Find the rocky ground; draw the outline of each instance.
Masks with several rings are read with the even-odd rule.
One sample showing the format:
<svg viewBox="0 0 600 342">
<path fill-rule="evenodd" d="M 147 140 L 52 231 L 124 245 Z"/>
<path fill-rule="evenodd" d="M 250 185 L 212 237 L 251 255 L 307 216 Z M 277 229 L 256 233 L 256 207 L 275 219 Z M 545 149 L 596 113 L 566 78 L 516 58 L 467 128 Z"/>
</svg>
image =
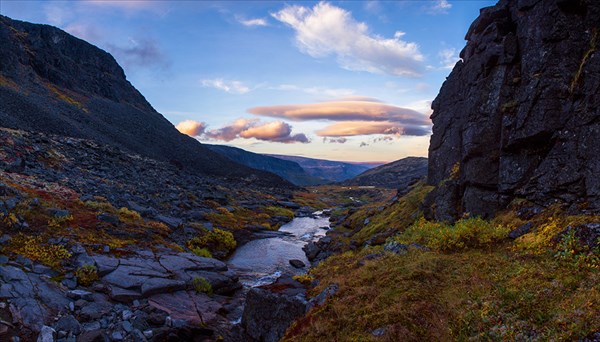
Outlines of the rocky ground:
<svg viewBox="0 0 600 342">
<path fill-rule="evenodd" d="M 216 340 L 223 338 L 228 341 L 251 340 L 240 326 L 230 322 L 242 316 L 243 291 L 237 277 L 223 261 L 236 245 L 255 238 L 272 235 L 274 229 L 291 219 L 292 209 L 300 216 L 312 210 L 291 202 L 292 192 L 260 188 L 216 178 L 211 179 L 183 172 L 175 166 L 134 155 L 86 140 L 0 129 L 0 322 L 0 340 L 25 341 L 113 341 Z M 192 254 L 190 242 L 194 237 L 203 251 Z"/>
</svg>

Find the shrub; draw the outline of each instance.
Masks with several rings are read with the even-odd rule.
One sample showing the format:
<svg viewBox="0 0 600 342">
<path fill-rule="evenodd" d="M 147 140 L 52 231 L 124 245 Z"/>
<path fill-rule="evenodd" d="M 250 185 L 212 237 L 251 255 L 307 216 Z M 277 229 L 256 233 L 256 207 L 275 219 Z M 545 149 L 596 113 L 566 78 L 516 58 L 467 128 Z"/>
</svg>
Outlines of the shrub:
<svg viewBox="0 0 600 342">
<path fill-rule="evenodd" d="M 142 221 L 142 219 L 139 213 L 133 210 L 129 210 L 129 209 L 125 207 L 121 207 L 117 212 L 120 221 L 128 223 L 134 223 Z"/>
<path fill-rule="evenodd" d="M 50 218 L 48 222 L 48 227 L 52 229 L 58 229 L 69 223 L 73 221 L 73 216 L 71 215 L 66 215 L 68 216 L 54 217 Z"/>
<path fill-rule="evenodd" d="M 315 279 L 315 278 L 308 274 L 303 274 L 301 275 L 297 275 L 293 276 L 293 279 L 305 285 L 310 285 Z"/>
<path fill-rule="evenodd" d="M 192 281 L 192 285 L 195 291 L 199 293 L 204 293 L 210 295 L 212 294 L 213 290 L 212 291 L 212 286 L 208 281 L 206 278 L 198 276 L 195 276 Z"/>
<path fill-rule="evenodd" d="M 71 253 L 62 245 L 42 243 L 42 237 L 38 236 L 34 237 L 21 234 L 16 234 L 11 240 L 7 250 L 23 256 L 35 261 L 38 261 L 48 266 L 58 269 L 63 261 L 71 257 Z"/>
<path fill-rule="evenodd" d="M 211 258 L 213 257 L 211 253 L 208 249 L 196 247 L 196 248 L 191 249 L 192 253 L 198 256 L 202 257 Z"/>
<path fill-rule="evenodd" d="M 293 219 L 294 216 L 294 212 L 289 209 L 285 208 L 272 206 L 269 206 L 265 208 L 265 209 L 270 216 L 279 216 L 286 217 L 292 219 Z"/>
<path fill-rule="evenodd" d="M 208 231 L 203 236 L 195 237 L 188 241 L 187 246 L 192 250 L 199 248 L 206 248 L 214 254 L 217 252 L 222 252 L 219 254 L 223 254 L 227 255 L 233 251 L 237 245 L 232 233 L 224 230 L 219 229 L 215 229 L 212 231 Z"/>
<path fill-rule="evenodd" d="M 398 242 L 407 244 L 412 243 L 418 243 L 437 250 L 444 251 L 455 251 L 470 248 L 482 247 L 503 239 L 508 235 L 509 229 L 503 226 L 493 224 L 478 217 L 458 220 L 453 226 L 438 222 L 432 222 L 428 221 L 423 218 L 420 219 L 395 238 Z"/>
<path fill-rule="evenodd" d="M 83 286 L 90 286 L 91 284 L 99 279 L 98 273 L 97 272 L 97 268 L 93 265 L 83 265 L 83 266 L 77 269 L 75 273 L 77 280 L 78 284 L 82 285 Z"/>
</svg>

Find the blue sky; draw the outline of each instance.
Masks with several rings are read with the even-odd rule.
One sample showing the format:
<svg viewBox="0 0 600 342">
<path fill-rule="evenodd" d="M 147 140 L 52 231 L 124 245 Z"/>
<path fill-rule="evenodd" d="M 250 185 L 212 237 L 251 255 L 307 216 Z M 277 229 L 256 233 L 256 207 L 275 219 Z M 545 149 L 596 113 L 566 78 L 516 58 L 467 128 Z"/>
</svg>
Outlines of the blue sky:
<svg viewBox="0 0 600 342">
<path fill-rule="evenodd" d="M 181 130 L 205 142 L 237 146 L 254 152 L 298 155 L 335 160 L 362 161 L 392 161 L 409 155 L 426 156 L 430 133 L 429 107 L 465 45 L 464 36 L 482 7 L 494 5 L 495 1 L 399 1 L 263 2 L 241 1 L 209 2 L 189 1 L 11 1 L 1 0 L 0 13 L 16 19 L 54 25 L 113 54 L 124 69 L 128 79 L 158 111 Z"/>
</svg>

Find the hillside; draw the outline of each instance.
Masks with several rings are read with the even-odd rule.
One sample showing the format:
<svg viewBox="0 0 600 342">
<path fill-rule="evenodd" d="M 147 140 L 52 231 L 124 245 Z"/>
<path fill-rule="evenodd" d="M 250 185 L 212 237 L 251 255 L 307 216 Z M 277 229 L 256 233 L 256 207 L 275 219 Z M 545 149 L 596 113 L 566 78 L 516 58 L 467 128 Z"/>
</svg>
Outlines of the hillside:
<svg viewBox="0 0 600 342">
<path fill-rule="evenodd" d="M 297 163 L 293 161 L 250 152 L 239 148 L 222 145 L 218 145 L 202 144 L 207 148 L 224 156 L 231 160 L 254 169 L 261 170 L 273 173 L 285 179 L 293 184 L 300 186 L 304 186 L 317 185 L 327 183 L 327 181 L 310 175 Z"/>
<path fill-rule="evenodd" d="M 155 159 L 171 163 L 190 172 L 246 179 L 250 182 L 261 182 L 275 186 L 290 185 L 279 177 L 234 163 L 204 147 L 194 139 L 182 134 L 147 102 L 145 98 L 128 82 L 122 69 L 110 54 L 55 27 L 22 22 L 0 15 L 0 127 L 42 132 L 95 140 Z"/>
<path fill-rule="evenodd" d="M 296 156 L 276 155 L 269 155 L 273 157 L 291 161 L 298 163 L 309 175 L 332 182 L 340 182 L 352 178 L 373 167 L 373 165 L 368 165 L 356 164 L 334 161 L 309 158 Z"/>
<path fill-rule="evenodd" d="M 461 58 L 443 85 L 432 106 L 433 133 L 429 149 L 429 168 L 428 183 L 437 187 L 428 198 L 428 217 L 452 221 L 466 213 L 491 217 L 514 200 L 526 200 L 542 205 L 557 201 L 569 204 L 574 209 L 600 210 L 600 138 L 600 91 L 598 77 L 600 70 L 599 37 L 600 4 L 596 1 L 502 1 L 495 6 L 483 9 L 480 16 L 471 26 L 466 36 L 467 44 L 460 54 Z"/>
<path fill-rule="evenodd" d="M 396 189 L 403 189 L 408 188 L 408 186 L 425 177 L 427 173 L 427 167 L 428 163 L 427 158 L 417 157 L 408 157 L 386 164 L 382 165 L 366 171 L 355 177 L 340 183 L 343 185 L 368 186 L 375 186 Z"/>
</svg>

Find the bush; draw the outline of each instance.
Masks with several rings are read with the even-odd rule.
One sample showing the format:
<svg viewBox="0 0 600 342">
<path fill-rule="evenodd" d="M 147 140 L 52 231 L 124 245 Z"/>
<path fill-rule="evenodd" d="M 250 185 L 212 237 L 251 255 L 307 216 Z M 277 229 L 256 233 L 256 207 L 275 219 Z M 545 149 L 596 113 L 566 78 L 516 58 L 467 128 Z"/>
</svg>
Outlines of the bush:
<svg viewBox="0 0 600 342">
<path fill-rule="evenodd" d="M 133 210 L 129 210 L 129 209 L 125 207 L 121 207 L 117 212 L 120 221 L 128 223 L 134 223 L 142 221 L 142 219 L 139 213 Z"/>
<path fill-rule="evenodd" d="M 193 254 L 194 254 L 201 257 L 211 258 L 213 257 L 211 253 L 208 249 L 196 247 L 191 250 Z"/>
<path fill-rule="evenodd" d="M 225 256 L 231 253 L 235 248 L 237 244 L 232 233 L 224 230 L 219 229 L 215 229 L 212 231 L 208 231 L 203 236 L 195 237 L 188 241 L 187 245 L 190 250 L 193 250 L 197 248 L 205 248 L 209 250 L 213 255 L 218 253 Z"/>
<path fill-rule="evenodd" d="M 78 284 L 82 285 L 83 286 L 90 286 L 91 284 L 99 279 L 98 273 L 97 272 L 97 268 L 93 265 L 83 265 L 83 266 L 77 269 L 75 273 L 77 280 Z"/>
<path fill-rule="evenodd" d="M 478 217 L 458 220 L 453 226 L 438 222 L 432 222 L 428 221 L 423 218 L 420 219 L 395 238 L 398 242 L 406 244 L 415 243 L 421 244 L 436 250 L 445 251 L 454 251 L 472 248 L 482 247 L 505 238 L 509 232 L 509 229 L 503 226 L 493 224 Z"/>
<path fill-rule="evenodd" d="M 212 286 L 204 277 L 195 276 L 192 281 L 192 285 L 195 291 L 199 293 L 204 293 L 210 295 L 213 293 Z"/>
</svg>

